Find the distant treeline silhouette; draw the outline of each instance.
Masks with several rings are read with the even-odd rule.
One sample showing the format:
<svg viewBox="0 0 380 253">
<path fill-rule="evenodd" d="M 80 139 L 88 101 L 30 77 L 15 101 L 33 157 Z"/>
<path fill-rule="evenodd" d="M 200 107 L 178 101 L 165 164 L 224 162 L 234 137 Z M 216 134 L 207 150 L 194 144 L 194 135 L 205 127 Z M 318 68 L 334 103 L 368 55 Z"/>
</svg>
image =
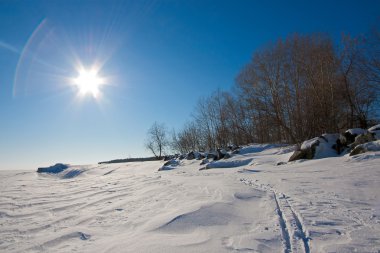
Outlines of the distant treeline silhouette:
<svg viewBox="0 0 380 253">
<path fill-rule="evenodd" d="M 134 162 L 151 161 L 155 161 L 158 159 L 155 157 L 148 157 L 144 158 L 132 158 L 120 159 L 116 159 L 108 161 L 99 162 L 98 164 L 103 164 L 120 163 Z"/>
</svg>

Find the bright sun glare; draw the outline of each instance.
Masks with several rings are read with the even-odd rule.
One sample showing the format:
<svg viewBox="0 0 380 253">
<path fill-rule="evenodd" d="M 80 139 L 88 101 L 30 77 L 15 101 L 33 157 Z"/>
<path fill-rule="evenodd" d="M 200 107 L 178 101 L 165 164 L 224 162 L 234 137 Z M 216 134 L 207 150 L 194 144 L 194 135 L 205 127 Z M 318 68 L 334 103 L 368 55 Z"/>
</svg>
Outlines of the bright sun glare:
<svg viewBox="0 0 380 253">
<path fill-rule="evenodd" d="M 97 71 L 93 69 L 89 70 L 87 70 L 83 69 L 79 71 L 79 75 L 75 80 L 74 78 L 74 82 L 77 86 L 81 95 L 85 95 L 89 94 L 93 96 L 96 99 L 99 94 L 99 89 L 100 85 L 104 84 L 104 82 L 103 78 L 99 77 Z"/>
</svg>

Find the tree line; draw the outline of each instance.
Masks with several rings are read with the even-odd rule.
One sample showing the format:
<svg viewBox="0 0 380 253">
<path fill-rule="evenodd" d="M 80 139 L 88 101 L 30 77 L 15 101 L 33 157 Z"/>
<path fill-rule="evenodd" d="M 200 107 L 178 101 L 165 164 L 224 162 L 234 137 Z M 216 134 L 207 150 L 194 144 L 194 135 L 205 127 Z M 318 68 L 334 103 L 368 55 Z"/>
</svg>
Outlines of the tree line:
<svg viewBox="0 0 380 253">
<path fill-rule="evenodd" d="M 242 145 L 250 143 L 298 143 L 325 133 L 334 133 L 357 127 L 366 128 L 378 120 L 380 83 L 380 30 L 373 30 L 365 36 L 352 37 L 344 35 L 339 45 L 334 45 L 333 41 L 328 35 L 320 34 L 300 35 L 296 34 L 267 45 L 254 53 L 250 62 L 241 70 L 236 79 L 236 83 L 231 92 L 218 90 L 209 96 L 200 99 L 194 111 L 192 119 L 178 131 L 174 131 L 170 134 L 164 124 L 155 123 L 149 131 L 146 147 L 151 150 L 156 157 L 160 157 L 168 146 L 172 151 L 183 153 L 195 150 L 213 150 L 231 145 Z"/>
</svg>

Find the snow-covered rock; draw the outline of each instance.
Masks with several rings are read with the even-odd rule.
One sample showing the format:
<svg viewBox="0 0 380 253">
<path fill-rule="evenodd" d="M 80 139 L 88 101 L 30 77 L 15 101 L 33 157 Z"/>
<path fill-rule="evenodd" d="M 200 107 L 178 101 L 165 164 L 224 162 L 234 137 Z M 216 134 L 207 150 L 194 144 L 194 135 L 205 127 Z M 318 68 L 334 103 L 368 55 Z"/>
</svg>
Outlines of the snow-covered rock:
<svg viewBox="0 0 380 253">
<path fill-rule="evenodd" d="M 368 129 L 369 132 L 372 133 L 372 134 L 376 140 L 380 140 L 380 124 L 379 124 L 377 125 L 376 125 Z"/>
<path fill-rule="evenodd" d="M 207 158 L 206 158 L 202 160 L 200 164 L 200 165 L 204 165 L 210 162 L 209 161 Z"/>
<path fill-rule="evenodd" d="M 378 131 L 380 131 L 380 124 L 373 126 L 368 129 L 369 132 Z"/>
<path fill-rule="evenodd" d="M 38 168 L 37 172 L 39 173 L 43 173 L 55 176 L 56 177 L 62 179 L 71 179 L 76 177 L 80 175 L 88 169 L 84 167 L 86 166 L 73 166 L 66 164 L 58 163 L 56 164 L 48 167 L 44 167 Z"/>
<path fill-rule="evenodd" d="M 158 171 L 163 171 L 175 169 L 176 167 L 180 165 L 180 160 L 178 159 L 172 159 L 168 161 L 164 163 L 165 164 L 161 167 L 160 167 Z"/>
<path fill-rule="evenodd" d="M 338 154 L 336 147 L 340 142 L 340 134 L 324 134 L 314 138 L 303 142 L 299 150 L 296 150 L 290 158 L 289 161 L 293 161 L 301 159 L 319 159 L 328 157 L 337 156 Z"/>
<path fill-rule="evenodd" d="M 351 148 L 354 148 L 359 145 L 362 144 L 376 140 L 373 133 L 369 132 L 365 132 L 367 133 L 361 134 L 355 137 L 355 139 L 354 143 L 350 144 Z"/>
<path fill-rule="evenodd" d="M 351 156 L 363 153 L 370 151 L 380 151 L 380 140 L 376 140 L 378 141 L 367 142 L 362 144 L 357 145 L 350 153 L 350 157 Z"/>
<path fill-rule="evenodd" d="M 265 150 L 270 149 L 281 147 L 282 147 L 286 146 L 282 144 L 253 144 L 245 146 L 240 149 L 239 154 L 244 155 L 244 154 L 255 153 L 261 152 Z"/>
<path fill-rule="evenodd" d="M 232 160 L 234 161 L 223 160 L 213 161 L 207 164 L 205 168 L 201 168 L 203 169 L 222 168 L 231 168 L 249 165 L 252 160 L 253 159 L 245 159 L 243 160 Z"/>
<path fill-rule="evenodd" d="M 367 130 L 360 128 L 352 128 L 354 129 L 349 129 L 342 134 L 341 140 L 344 145 L 349 145 L 354 142 L 356 137 L 359 135 L 367 133 Z"/>
<path fill-rule="evenodd" d="M 367 132 L 367 130 L 360 128 L 355 128 L 351 129 L 348 129 L 346 132 L 350 133 L 352 135 L 358 135 L 363 134 Z"/>
<path fill-rule="evenodd" d="M 49 173 L 56 174 L 60 173 L 70 167 L 66 164 L 58 163 L 57 164 L 47 167 L 42 167 L 38 168 L 37 172 L 40 173 Z"/>
</svg>

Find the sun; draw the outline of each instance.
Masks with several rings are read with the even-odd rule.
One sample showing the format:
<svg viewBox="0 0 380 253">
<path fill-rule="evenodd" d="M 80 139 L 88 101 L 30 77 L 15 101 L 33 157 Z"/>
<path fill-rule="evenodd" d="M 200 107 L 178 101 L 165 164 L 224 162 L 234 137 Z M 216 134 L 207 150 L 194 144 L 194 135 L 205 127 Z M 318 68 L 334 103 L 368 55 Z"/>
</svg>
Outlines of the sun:
<svg viewBox="0 0 380 253">
<path fill-rule="evenodd" d="M 80 95 L 85 95 L 89 94 L 96 98 L 98 97 L 100 90 L 99 92 L 99 88 L 103 83 L 104 85 L 104 79 L 98 75 L 98 71 L 94 69 L 87 70 L 85 69 L 81 69 L 78 74 L 78 77 L 74 79 L 74 84 L 78 87 Z"/>
</svg>

